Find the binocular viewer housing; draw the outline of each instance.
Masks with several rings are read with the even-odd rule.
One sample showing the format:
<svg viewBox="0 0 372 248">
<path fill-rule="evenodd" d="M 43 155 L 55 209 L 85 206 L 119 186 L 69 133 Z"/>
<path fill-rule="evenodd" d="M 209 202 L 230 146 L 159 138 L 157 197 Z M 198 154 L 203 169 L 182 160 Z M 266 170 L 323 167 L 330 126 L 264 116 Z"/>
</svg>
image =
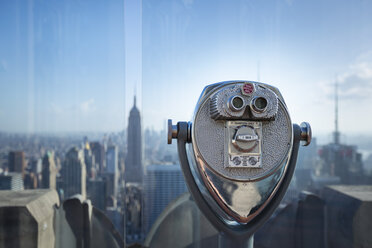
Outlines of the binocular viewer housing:
<svg viewBox="0 0 372 248">
<path fill-rule="evenodd" d="M 215 120 L 242 120 L 240 119 L 249 120 L 257 120 L 261 121 L 274 119 L 278 111 L 278 97 L 275 92 L 268 88 L 263 86 L 263 84 L 245 82 L 224 87 L 214 94 L 210 101 L 210 117 Z"/>
<path fill-rule="evenodd" d="M 292 176 L 297 156 L 298 144 L 302 140 L 305 146 L 311 142 L 311 129 L 309 123 L 302 123 L 301 127 L 292 123 L 284 99 L 277 88 L 263 83 L 247 81 L 229 81 L 206 86 L 197 103 L 191 123 L 181 122 L 173 126 L 171 120 L 168 121 L 168 143 L 171 143 L 173 138 L 178 138 L 178 150 L 184 175 L 190 191 L 199 207 L 206 216 L 217 228 L 225 232 L 239 232 L 252 233 L 253 227 L 261 224 L 269 217 L 284 195 Z"/>
</svg>

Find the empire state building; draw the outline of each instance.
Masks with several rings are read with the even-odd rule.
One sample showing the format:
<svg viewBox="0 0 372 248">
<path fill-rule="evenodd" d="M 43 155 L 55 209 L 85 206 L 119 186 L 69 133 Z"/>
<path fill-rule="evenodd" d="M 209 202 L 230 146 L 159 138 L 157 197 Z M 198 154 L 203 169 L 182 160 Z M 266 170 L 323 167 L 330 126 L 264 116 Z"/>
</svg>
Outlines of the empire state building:
<svg viewBox="0 0 372 248">
<path fill-rule="evenodd" d="M 140 113 L 136 105 L 136 97 L 134 97 L 134 104 L 130 112 L 128 128 L 127 132 L 128 136 L 128 146 L 127 155 L 125 163 L 125 179 L 126 183 L 142 183 L 143 179 L 142 153 L 142 143 L 141 124 L 141 120 Z"/>
</svg>

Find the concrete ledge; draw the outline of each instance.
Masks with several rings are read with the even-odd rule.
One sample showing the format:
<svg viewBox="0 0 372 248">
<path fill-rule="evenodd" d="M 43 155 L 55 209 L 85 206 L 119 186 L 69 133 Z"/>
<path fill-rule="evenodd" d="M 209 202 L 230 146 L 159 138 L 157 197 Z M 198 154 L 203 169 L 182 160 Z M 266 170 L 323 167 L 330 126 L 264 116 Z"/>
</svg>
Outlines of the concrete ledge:
<svg viewBox="0 0 372 248">
<path fill-rule="evenodd" d="M 26 190 L 22 191 L 0 191 L 0 247 L 20 247 L 24 248 L 33 247 L 43 248 L 50 247 L 55 247 L 54 217 L 56 207 L 60 205 L 58 195 L 55 190 Z"/>
<path fill-rule="evenodd" d="M 357 248 L 372 247 L 372 237 L 371 233 L 372 227 L 372 185 L 364 186 L 359 186 L 335 185 L 326 187 L 322 193 L 323 194 L 323 198 L 326 203 L 327 233 L 328 247 L 331 248 L 333 247 L 342 248 L 352 247 Z"/>
</svg>

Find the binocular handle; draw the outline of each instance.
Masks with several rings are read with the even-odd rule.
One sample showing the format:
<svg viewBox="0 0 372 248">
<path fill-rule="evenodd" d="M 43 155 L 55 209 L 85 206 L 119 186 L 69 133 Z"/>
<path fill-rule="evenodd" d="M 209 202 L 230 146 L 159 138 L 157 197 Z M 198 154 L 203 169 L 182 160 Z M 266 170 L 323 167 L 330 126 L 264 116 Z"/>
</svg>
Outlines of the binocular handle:
<svg viewBox="0 0 372 248">
<path fill-rule="evenodd" d="M 201 211 L 210 222 L 220 233 L 239 247 L 248 242 L 250 238 L 269 218 L 280 203 L 285 194 L 290 183 L 295 169 L 299 146 L 301 140 L 304 140 L 306 146 L 311 140 L 311 131 L 310 126 L 305 124 L 301 128 L 298 124 L 293 124 L 293 147 L 288 167 L 281 184 L 272 199 L 264 209 L 253 220 L 246 224 L 242 224 L 234 226 L 229 226 L 224 222 L 211 210 L 209 205 L 198 188 L 197 184 L 192 174 L 186 152 L 186 143 L 191 143 L 191 124 L 187 122 L 179 122 L 174 127 L 169 119 L 168 123 L 174 131 L 171 132 L 170 143 L 172 138 L 177 138 L 178 152 L 182 170 L 189 190 L 194 200 Z M 310 135 L 310 137 L 306 136 L 306 133 Z M 308 142 L 304 139 L 307 138 Z"/>
</svg>

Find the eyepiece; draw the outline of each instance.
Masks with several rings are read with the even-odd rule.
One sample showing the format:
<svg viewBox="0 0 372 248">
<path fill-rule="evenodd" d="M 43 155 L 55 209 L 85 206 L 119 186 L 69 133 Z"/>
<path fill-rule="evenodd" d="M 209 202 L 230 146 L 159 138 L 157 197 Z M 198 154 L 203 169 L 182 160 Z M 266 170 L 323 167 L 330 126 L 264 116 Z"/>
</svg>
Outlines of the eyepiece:
<svg viewBox="0 0 372 248">
<path fill-rule="evenodd" d="M 258 112 L 260 113 L 265 111 L 267 107 L 267 102 L 266 98 L 262 97 L 257 97 L 252 100 L 251 105 L 252 109 L 256 112 Z"/>
<path fill-rule="evenodd" d="M 233 111 L 241 111 L 239 110 L 243 109 L 244 105 L 244 101 L 242 97 L 237 95 L 232 97 L 231 97 L 228 103 L 229 108 Z"/>
</svg>

